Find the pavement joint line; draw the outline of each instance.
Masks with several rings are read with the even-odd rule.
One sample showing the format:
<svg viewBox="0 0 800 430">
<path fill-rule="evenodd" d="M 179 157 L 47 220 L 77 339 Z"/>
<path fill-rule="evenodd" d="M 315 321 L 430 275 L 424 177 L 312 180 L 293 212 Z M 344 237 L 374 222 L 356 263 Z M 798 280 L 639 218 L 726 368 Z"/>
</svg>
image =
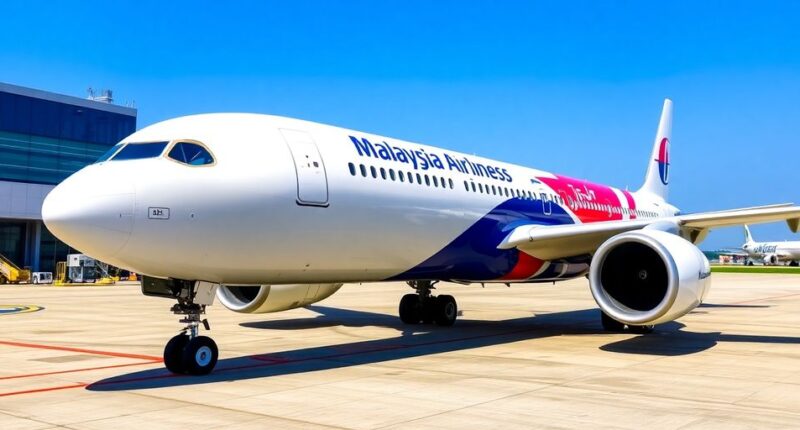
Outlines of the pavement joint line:
<svg viewBox="0 0 800 430">
<path fill-rule="evenodd" d="M 237 413 L 252 415 L 255 417 L 252 421 L 256 421 L 263 418 L 270 418 L 278 420 L 294 422 L 302 424 L 310 424 L 334 429 L 347 430 L 350 428 L 320 424 L 309 421 L 254 412 L 241 410 L 223 406 L 207 404 L 203 405 L 184 400 L 178 398 L 150 395 L 145 392 L 135 391 L 131 391 L 130 394 L 157 400 L 167 400 L 183 404 L 183 406 L 177 406 L 161 410 L 174 410 L 183 408 L 196 407 L 201 406 L 211 408 L 215 410 L 224 410 Z M 228 427 L 228 424 L 221 424 L 220 426 L 212 427 L 212 429 Z M 81 424 L 91 422 L 100 421 L 101 419 L 87 421 L 81 422 Z M 289 391 L 298 388 L 291 388 L 293 389 L 275 391 L 280 392 Z M 127 414 L 124 416 L 130 416 L 136 414 Z M 244 396 L 241 398 L 246 398 L 251 396 Z"/>
</svg>

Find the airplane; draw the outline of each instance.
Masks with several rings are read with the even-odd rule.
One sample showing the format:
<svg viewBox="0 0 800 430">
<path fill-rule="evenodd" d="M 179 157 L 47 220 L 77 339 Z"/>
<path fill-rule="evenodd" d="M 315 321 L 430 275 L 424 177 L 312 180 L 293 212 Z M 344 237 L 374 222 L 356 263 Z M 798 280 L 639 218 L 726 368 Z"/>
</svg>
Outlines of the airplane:
<svg viewBox="0 0 800 430">
<path fill-rule="evenodd" d="M 747 265 L 753 265 L 752 259 L 760 259 L 766 265 L 775 265 L 779 262 L 788 262 L 792 266 L 798 266 L 798 261 L 800 261 L 800 241 L 766 242 L 756 242 L 753 238 L 748 225 L 744 225 L 745 237 L 745 242 L 741 248 L 748 257 Z"/>
<path fill-rule="evenodd" d="M 267 313 L 307 306 L 331 296 L 345 283 L 404 281 L 415 291 L 401 298 L 398 315 L 404 324 L 454 325 L 458 314 L 457 301 L 450 295 L 434 295 L 435 283 L 445 280 L 462 284 L 554 282 L 586 276 L 605 330 L 647 333 L 656 325 L 681 317 L 699 305 L 709 291 L 710 263 L 695 245 L 704 239 L 711 228 L 785 220 L 793 232 L 798 230 L 800 207 L 784 204 L 685 215 L 668 202 L 672 101 L 665 99 L 643 186 L 634 192 L 455 151 L 302 120 L 258 114 L 221 113 L 184 116 L 150 125 L 127 137 L 92 164 L 80 170 L 55 187 L 43 202 L 42 215 L 47 228 L 70 246 L 101 261 L 142 274 L 142 294 L 174 300 L 172 311 L 185 326 L 164 348 L 164 367 L 176 374 L 202 375 L 213 371 L 219 350 L 212 338 L 200 335 L 200 328 L 210 330 L 204 311 L 217 299 L 229 310 L 244 313 Z"/>
</svg>

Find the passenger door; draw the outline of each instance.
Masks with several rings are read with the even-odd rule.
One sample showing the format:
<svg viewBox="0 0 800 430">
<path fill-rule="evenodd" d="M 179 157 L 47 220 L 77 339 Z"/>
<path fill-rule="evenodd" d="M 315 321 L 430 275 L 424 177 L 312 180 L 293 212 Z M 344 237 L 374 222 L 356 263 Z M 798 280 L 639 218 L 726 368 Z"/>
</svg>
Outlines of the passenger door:
<svg viewBox="0 0 800 430">
<path fill-rule="evenodd" d="M 328 186 L 326 173 L 322 157 L 312 137 L 306 132 L 296 130 L 280 129 L 281 133 L 286 141 L 292 155 L 296 171 L 297 183 L 297 203 L 302 205 L 323 206 L 328 206 Z"/>
<path fill-rule="evenodd" d="M 542 201 L 543 213 L 546 215 L 551 215 L 552 211 L 552 203 L 550 199 L 548 194 L 544 193 L 540 193 L 540 196 Z"/>
</svg>

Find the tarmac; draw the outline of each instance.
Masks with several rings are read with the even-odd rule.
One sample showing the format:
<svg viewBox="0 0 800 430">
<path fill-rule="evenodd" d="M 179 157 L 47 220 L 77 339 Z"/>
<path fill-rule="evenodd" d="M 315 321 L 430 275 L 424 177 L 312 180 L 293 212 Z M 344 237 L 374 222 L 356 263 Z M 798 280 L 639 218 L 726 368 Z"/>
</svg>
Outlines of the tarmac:
<svg viewBox="0 0 800 430">
<path fill-rule="evenodd" d="M 336 295 L 312 307 L 275 314 L 245 315 L 230 312 L 217 303 L 209 309 L 210 333 L 222 351 L 216 371 L 207 377 L 173 376 L 161 367 L 163 344 L 181 328 L 168 300 L 142 296 L 137 285 L 95 287 L 1 286 L 0 299 L 0 429 L 201 429 L 326 428 L 370 429 L 387 428 L 632 428 L 798 428 L 800 419 L 800 275 L 715 273 L 707 303 L 678 321 L 658 326 L 650 336 L 603 332 L 585 279 L 553 284 L 498 286 L 438 284 L 438 292 L 455 295 L 462 315 L 453 327 L 404 326 L 396 316 L 399 297 L 412 290 L 400 283 L 345 285 Z"/>
</svg>

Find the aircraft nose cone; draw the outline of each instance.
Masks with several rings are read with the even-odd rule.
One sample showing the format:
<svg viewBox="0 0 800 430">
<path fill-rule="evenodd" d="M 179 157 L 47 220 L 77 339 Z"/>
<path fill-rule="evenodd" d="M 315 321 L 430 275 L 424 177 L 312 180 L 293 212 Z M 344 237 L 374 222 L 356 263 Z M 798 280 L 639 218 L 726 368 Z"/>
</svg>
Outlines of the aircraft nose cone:
<svg viewBox="0 0 800 430">
<path fill-rule="evenodd" d="M 53 189 L 44 200 L 42 214 L 45 225 L 55 236 L 72 247 L 95 258 L 101 259 L 113 257 L 127 242 L 133 227 L 133 211 L 135 199 L 133 184 L 120 178 L 103 174 L 97 169 L 81 171 L 70 177 Z"/>
</svg>

